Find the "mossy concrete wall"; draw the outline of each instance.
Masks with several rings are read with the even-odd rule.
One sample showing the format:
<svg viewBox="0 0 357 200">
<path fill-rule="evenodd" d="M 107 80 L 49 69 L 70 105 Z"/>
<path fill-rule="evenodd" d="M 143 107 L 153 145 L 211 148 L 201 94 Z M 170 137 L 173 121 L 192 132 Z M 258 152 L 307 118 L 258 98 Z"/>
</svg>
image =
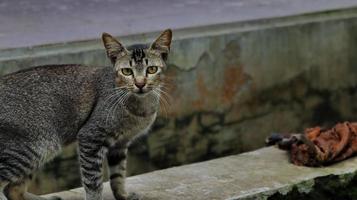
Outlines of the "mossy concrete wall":
<svg viewBox="0 0 357 200">
<path fill-rule="evenodd" d="M 178 30 L 174 30 L 174 40 L 167 74 L 171 78 L 169 91 L 171 98 L 169 105 L 158 118 L 150 134 L 132 147 L 129 162 L 129 174 L 136 174 L 157 169 L 200 161 L 222 156 L 244 152 L 261 147 L 264 142 L 264 138 L 272 132 L 280 132 L 301 131 L 306 127 L 318 125 L 326 125 L 345 120 L 357 120 L 357 88 L 357 9 L 347 9 L 273 19 L 267 19 Z M 29 48 L 1 50 L 0 57 L 0 69 L 2 74 L 37 65 L 65 63 L 80 63 L 92 66 L 109 65 L 100 41 L 94 40 Z M 54 160 L 36 180 L 37 185 L 31 189 L 36 192 L 46 192 L 67 186 L 79 185 L 79 176 L 76 164 L 75 148 L 72 146 L 60 157 Z M 127 44 L 152 41 L 156 33 L 145 34 L 122 37 L 121 41 Z M 55 180 L 57 185 L 44 183 Z"/>
</svg>

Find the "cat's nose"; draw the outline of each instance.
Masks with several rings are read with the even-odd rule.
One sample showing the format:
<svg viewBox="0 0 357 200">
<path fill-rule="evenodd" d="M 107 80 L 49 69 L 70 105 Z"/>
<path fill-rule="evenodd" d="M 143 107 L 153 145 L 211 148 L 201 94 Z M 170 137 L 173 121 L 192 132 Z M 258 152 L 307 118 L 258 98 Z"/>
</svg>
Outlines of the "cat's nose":
<svg viewBox="0 0 357 200">
<path fill-rule="evenodd" d="M 144 82 L 137 82 L 135 83 L 136 87 L 139 87 L 137 88 L 141 89 L 147 84 Z"/>
</svg>

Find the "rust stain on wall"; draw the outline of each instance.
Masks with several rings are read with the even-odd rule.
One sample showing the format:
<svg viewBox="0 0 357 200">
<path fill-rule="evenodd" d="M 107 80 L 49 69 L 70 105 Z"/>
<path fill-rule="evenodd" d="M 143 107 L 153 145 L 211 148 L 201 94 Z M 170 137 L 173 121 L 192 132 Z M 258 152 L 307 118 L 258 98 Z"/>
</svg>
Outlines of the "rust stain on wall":
<svg viewBox="0 0 357 200">
<path fill-rule="evenodd" d="M 231 65 L 232 66 L 227 66 L 224 71 L 224 78 L 222 88 L 221 90 L 222 92 L 221 98 L 223 103 L 227 104 L 228 103 L 232 103 L 236 94 L 239 90 L 247 81 L 249 77 L 243 72 L 243 68 L 241 66 L 237 66 Z"/>
<path fill-rule="evenodd" d="M 198 95 L 199 96 L 198 99 L 192 101 L 192 106 L 197 109 L 200 110 L 202 110 L 205 106 L 206 102 L 205 100 L 210 94 L 210 93 L 205 83 L 205 81 L 202 75 L 200 74 L 197 75 L 196 83 Z"/>
</svg>

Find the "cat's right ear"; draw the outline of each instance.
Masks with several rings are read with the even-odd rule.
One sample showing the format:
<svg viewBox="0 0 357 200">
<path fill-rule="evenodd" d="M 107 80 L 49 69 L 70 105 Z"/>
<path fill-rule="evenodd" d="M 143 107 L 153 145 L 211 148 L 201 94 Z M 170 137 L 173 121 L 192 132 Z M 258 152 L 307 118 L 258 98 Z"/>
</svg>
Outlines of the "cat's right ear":
<svg viewBox="0 0 357 200">
<path fill-rule="evenodd" d="M 108 58 L 110 59 L 113 65 L 114 65 L 117 59 L 118 58 L 123 56 L 127 54 L 128 52 L 126 48 L 117 40 L 114 37 L 107 33 L 103 33 L 102 36 L 103 43 L 105 47 Z"/>
</svg>

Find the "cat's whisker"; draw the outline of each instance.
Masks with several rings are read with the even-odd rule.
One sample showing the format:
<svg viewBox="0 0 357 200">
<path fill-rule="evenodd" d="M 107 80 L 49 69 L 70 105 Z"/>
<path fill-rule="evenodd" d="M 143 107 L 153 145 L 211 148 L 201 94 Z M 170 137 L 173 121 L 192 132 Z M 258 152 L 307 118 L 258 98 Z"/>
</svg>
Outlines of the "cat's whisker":
<svg viewBox="0 0 357 200">
<path fill-rule="evenodd" d="M 163 86 L 160 87 L 161 90 L 167 93 L 170 93 L 168 91 L 172 92 L 172 90 L 173 88 L 168 87 L 163 85 Z"/>
<path fill-rule="evenodd" d="M 129 93 L 125 93 L 121 98 L 120 102 L 121 104 L 125 104 L 129 96 Z"/>
<path fill-rule="evenodd" d="M 171 78 L 173 79 L 169 78 L 165 78 L 161 80 L 161 84 L 162 83 L 170 85 L 175 85 L 173 84 L 177 82 L 176 78 Z"/>
<path fill-rule="evenodd" d="M 110 104 L 114 103 L 116 99 L 115 97 L 120 96 L 125 92 L 115 92 L 113 93 L 109 96 L 109 97 L 105 99 L 103 103 L 103 106 L 105 109 L 107 102 L 110 106 Z"/>
<path fill-rule="evenodd" d="M 170 107 L 170 104 L 168 102 L 165 98 L 166 97 L 160 96 L 160 99 L 163 103 L 165 107 L 166 110 L 168 107 Z"/>
<path fill-rule="evenodd" d="M 160 88 L 165 89 L 170 91 L 176 87 L 172 84 L 173 85 L 165 83 L 161 83 L 160 86 Z"/>
<path fill-rule="evenodd" d="M 163 110 L 162 108 L 163 113 L 167 119 L 168 115 L 167 107 L 169 107 L 169 105 L 167 101 L 161 94 L 160 90 L 157 88 L 156 88 L 153 90 L 156 95 L 159 99 L 160 105 L 161 103 Z"/>
<path fill-rule="evenodd" d="M 109 118 L 112 118 L 111 111 L 112 107 L 116 104 L 117 100 L 116 98 L 112 98 L 115 100 L 113 100 L 108 104 L 107 108 L 106 123 L 108 125 Z"/>
<path fill-rule="evenodd" d="M 124 90 L 128 87 L 126 86 L 119 86 L 121 87 L 116 87 L 108 89 L 105 89 L 105 91 L 111 91 Z"/>
<path fill-rule="evenodd" d="M 154 90 L 153 91 L 155 95 L 158 99 L 160 106 L 160 110 L 163 112 L 161 112 L 166 118 L 167 116 L 167 112 L 164 104 L 161 99 L 159 92 L 158 92 Z"/>
<path fill-rule="evenodd" d="M 168 108 L 169 106 L 165 100 L 160 96 L 160 101 L 162 102 L 163 108 L 165 115 L 166 118 L 168 118 Z"/>
<path fill-rule="evenodd" d="M 168 102 L 168 103 L 171 102 L 172 98 L 169 94 L 167 94 L 169 93 L 164 90 L 160 88 L 157 88 L 162 95 L 164 99 L 165 97 L 166 99 Z"/>
<path fill-rule="evenodd" d="M 164 96 L 160 96 L 162 101 L 164 102 L 165 106 L 166 107 L 170 107 L 170 105 L 166 98 Z"/>
<path fill-rule="evenodd" d="M 167 92 L 162 88 L 156 88 L 157 91 L 160 92 L 161 96 L 163 96 L 163 97 L 167 99 L 165 100 L 171 101 L 172 99 L 170 95 L 167 93 L 169 92 Z"/>
<path fill-rule="evenodd" d="M 118 101 L 114 104 L 114 108 L 113 109 L 110 113 L 112 117 L 111 117 L 113 121 L 113 118 L 116 112 L 118 106 L 122 104 L 122 99 L 126 97 L 124 96 L 128 95 L 126 93 L 122 95 L 118 98 Z"/>
<path fill-rule="evenodd" d="M 113 92 L 109 94 L 109 96 L 104 100 L 106 100 L 119 93 L 123 93 L 125 91 L 119 90 L 120 91 L 113 90 Z"/>
<path fill-rule="evenodd" d="M 167 109 L 171 107 L 170 100 L 171 100 L 170 96 L 166 93 L 162 91 L 159 93 L 161 93 L 160 98 L 164 104 L 166 111 L 167 113 Z"/>
<path fill-rule="evenodd" d="M 120 105 L 120 101 L 127 93 L 125 92 L 121 92 L 123 93 L 117 93 L 111 96 L 112 99 L 115 99 L 113 100 L 109 103 L 108 110 L 106 118 L 106 124 L 108 124 L 109 118 L 113 119 L 113 113 L 115 113 L 116 108 L 119 103 Z"/>
<path fill-rule="evenodd" d="M 120 98 L 118 98 L 111 106 L 107 114 L 107 118 L 106 120 L 108 125 L 109 119 L 112 121 L 114 118 L 114 114 L 118 105 L 120 105 Z"/>
</svg>

